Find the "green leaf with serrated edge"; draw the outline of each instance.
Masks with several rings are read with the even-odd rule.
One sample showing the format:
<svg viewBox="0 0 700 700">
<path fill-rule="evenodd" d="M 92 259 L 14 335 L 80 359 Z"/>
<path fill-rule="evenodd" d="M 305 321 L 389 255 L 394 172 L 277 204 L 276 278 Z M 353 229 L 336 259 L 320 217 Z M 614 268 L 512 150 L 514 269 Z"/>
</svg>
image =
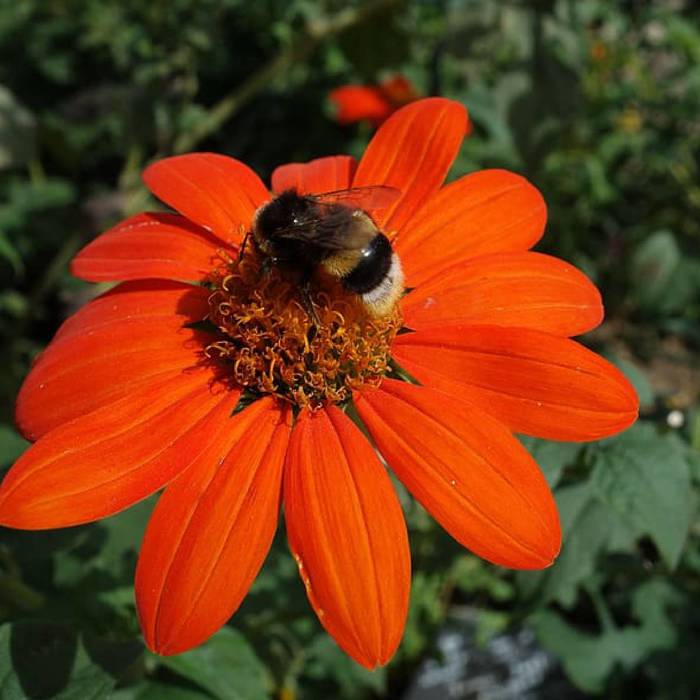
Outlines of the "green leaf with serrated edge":
<svg viewBox="0 0 700 700">
<path fill-rule="evenodd" d="M 691 510 L 689 467 L 684 453 L 675 440 L 658 434 L 653 425 L 641 423 L 614 440 L 606 442 L 596 457 L 592 478 L 592 483 L 598 497 L 614 511 L 640 535 L 648 534 L 657 546 L 663 558 L 670 567 L 674 567 L 678 561 L 690 526 Z"/>
<path fill-rule="evenodd" d="M 550 568 L 544 587 L 544 597 L 548 600 L 556 600 L 566 607 L 572 607 L 576 601 L 578 585 L 594 572 L 597 555 L 603 551 L 609 539 L 611 530 L 611 519 L 607 507 L 591 499 L 579 514 L 569 534 L 565 535 L 561 553 L 555 564 Z"/>
<path fill-rule="evenodd" d="M 557 503 L 563 537 L 562 549 L 558 558 L 549 569 L 538 571 L 521 571 L 517 572 L 518 589 L 527 599 L 540 590 L 546 600 L 557 597 L 557 587 L 567 590 L 577 585 L 578 578 L 570 579 L 569 568 L 574 568 L 578 562 L 574 560 L 568 564 L 566 553 L 576 523 L 581 514 L 591 501 L 592 497 L 592 490 L 587 481 L 557 490 L 554 495 Z M 548 583 L 554 575 L 556 581 Z M 565 594 L 565 598 L 570 598 L 571 593 Z M 558 571 L 561 567 L 565 571 Z"/>
<path fill-rule="evenodd" d="M 550 487 L 554 488 L 558 485 L 565 467 L 575 462 L 581 448 L 580 444 L 558 442 L 543 440 L 527 436 L 517 436 L 521 442 L 539 465 Z"/>
<path fill-rule="evenodd" d="M 633 624 L 620 628 L 608 626 L 601 635 L 593 635 L 580 631 L 563 620 L 557 613 L 547 610 L 540 612 L 535 619 L 535 626 L 539 639 L 543 646 L 557 655 L 572 681 L 583 690 L 595 693 L 602 691 L 607 677 L 617 664 L 626 669 L 633 669 L 652 652 L 672 648 L 676 640 L 675 630 L 666 613 L 666 607 L 677 600 L 677 593 L 666 583 L 659 580 L 652 580 L 641 585 L 633 594 L 632 607 L 634 617 L 641 624 Z"/>
<path fill-rule="evenodd" d="M 267 690 L 268 682 L 266 670 L 244 637 L 237 631 L 229 627 L 224 627 L 204 644 L 188 652 L 175 656 L 159 658 L 160 663 L 182 676 L 192 681 L 222 700 L 267 700 L 268 696 Z"/>
</svg>

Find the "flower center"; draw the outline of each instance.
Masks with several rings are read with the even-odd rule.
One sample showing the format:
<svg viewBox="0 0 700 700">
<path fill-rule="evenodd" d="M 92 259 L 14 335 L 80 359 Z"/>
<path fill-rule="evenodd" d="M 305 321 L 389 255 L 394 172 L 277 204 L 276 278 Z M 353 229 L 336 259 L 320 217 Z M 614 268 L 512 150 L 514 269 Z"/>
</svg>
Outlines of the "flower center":
<svg viewBox="0 0 700 700">
<path fill-rule="evenodd" d="M 206 347 L 206 356 L 225 365 L 233 380 L 240 386 L 259 394 L 271 394 L 300 407 L 318 408 L 329 403 L 342 403 L 350 398 L 352 391 L 367 385 L 378 385 L 388 369 L 390 345 L 402 325 L 398 307 L 389 315 L 379 318 L 369 315 L 356 296 L 345 291 L 337 280 L 323 276 L 320 285 L 311 289 L 310 298 L 317 320 L 312 319 L 305 309 L 299 285 L 286 272 L 274 267 L 264 271 L 254 252 L 215 271 L 211 279 L 213 290 L 209 300 L 208 320 L 218 327 L 222 338 Z"/>
</svg>

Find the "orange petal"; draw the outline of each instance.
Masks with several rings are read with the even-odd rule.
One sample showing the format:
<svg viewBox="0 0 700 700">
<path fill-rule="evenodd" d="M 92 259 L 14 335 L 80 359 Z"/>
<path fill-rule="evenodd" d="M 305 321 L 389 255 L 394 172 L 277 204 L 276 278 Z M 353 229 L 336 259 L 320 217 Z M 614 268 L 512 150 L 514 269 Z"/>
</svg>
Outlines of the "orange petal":
<svg viewBox="0 0 700 700">
<path fill-rule="evenodd" d="M 446 268 L 465 259 L 494 252 L 526 251 L 542 237 L 546 222 L 546 206 L 540 192 L 521 176 L 502 170 L 486 170 L 468 175 L 446 186 L 431 198 L 401 232 L 395 244 L 407 276 L 407 286 L 414 288 Z"/>
<path fill-rule="evenodd" d="M 318 194 L 347 189 L 351 186 L 352 179 L 356 168 L 356 160 L 350 156 L 330 156 L 313 160 L 307 163 L 291 163 L 276 168 L 272 176 L 272 189 L 276 194 L 291 189 L 301 194 Z"/>
<path fill-rule="evenodd" d="M 393 655 L 402 635 L 407 611 L 410 580 L 410 559 L 405 525 L 402 512 L 390 481 L 376 454 L 358 428 L 336 406 L 314 413 L 302 412 L 294 428 L 289 448 L 284 483 L 285 515 L 288 537 L 311 603 L 324 627 L 353 659 L 367 668 L 386 663 Z"/>
<path fill-rule="evenodd" d="M 211 339 L 210 335 L 182 327 L 187 323 L 203 319 L 208 311 L 208 290 L 181 283 L 162 281 L 142 281 L 123 284 L 85 306 L 62 325 L 54 339 L 34 364 L 20 391 L 17 402 L 16 421 L 23 434 L 30 440 L 35 440 L 58 426 L 141 390 L 164 377 L 175 377 L 200 363 L 202 349 Z"/>
<path fill-rule="evenodd" d="M 430 389 L 386 379 L 378 390 L 363 391 L 356 399 L 357 410 L 376 444 L 392 469 L 415 497 L 456 540 L 480 556 L 494 563 L 513 568 L 527 569 L 548 567 L 559 552 L 561 533 L 555 504 L 545 480 L 531 456 L 503 425 L 472 406 Z"/>
<path fill-rule="evenodd" d="M 531 329 L 490 326 L 447 325 L 398 336 L 391 351 L 401 366 L 422 383 L 469 400 L 517 432 L 554 440 L 579 441 L 599 439 L 623 431 L 637 419 L 638 399 L 632 386 L 619 370 L 599 356 L 576 342 Z"/>
<path fill-rule="evenodd" d="M 238 391 L 215 391 L 210 388 L 207 372 L 196 372 L 169 379 L 53 430 L 23 454 L 5 478 L 0 489 L 0 524 L 25 529 L 42 529 L 64 527 L 93 521 L 116 513 L 157 491 L 188 466 L 206 446 L 212 433 L 230 414 L 238 399 Z"/>
<path fill-rule="evenodd" d="M 472 259 L 449 269 L 416 288 L 402 300 L 403 321 L 407 327 L 418 329 L 453 321 L 472 324 L 489 324 L 533 328 L 557 335 L 567 336 L 580 334 L 599 325 L 603 317 L 603 307 L 599 292 L 586 276 L 570 264 L 556 258 L 536 253 L 499 253 Z"/>
<path fill-rule="evenodd" d="M 393 104 L 402 105 L 418 99 L 419 93 L 411 82 L 404 75 L 396 75 L 381 82 L 379 88 L 387 96 Z"/>
<path fill-rule="evenodd" d="M 381 123 L 388 118 L 394 109 L 392 102 L 382 90 L 374 86 L 352 85 L 345 85 L 332 90 L 329 95 L 329 99 L 334 103 L 336 110 L 335 118 L 339 124 L 348 124 L 366 120 L 376 125 Z"/>
<path fill-rule="evenodd" d="M 429 98 L 414 102 L 394 113 L 379 129 L 369 144 L 358 166 L 352 186 L 387 185 L 401 190 L 402 196 L 395 205 L 373 215 L 376 222 L 389 234 L 401 230 L 416 214 L 425 201 L 440 188 L 450 167 L 456 156 L 468 126 L 467 110 L 459 103 L 442 98 Z"/>
<path fill-rule="evenodd" d="M 258 572 L 270 547 L 277 525 L 284 458 L 290 433 L 290 411 L 280 410 L 270 398 L 258 401 L 230 420 L 226 431 L 221 431 L 189 469 L 167 487 L 157 504 L 145 534 L 136 575 L 136 596 L 139 615 L 146 643 L 155 652 L 167 655 L 181 653 L 203 642 L 223 625 L 239 606 Z"/>
<path fill-rule="evenodd" d="M 181 216 L 161 213 L 142 213 L 124 220 L 97 238 L 80 251 L 71 263 L 71 271 L 75 276 L 88 281 L 114 281 L 153 278 L 188 280 L 200 280 L 208 274 L 218 261 L 217 249 L 223 248 L 221 241 Z"/>
<path fill-rule="evenodd" d="M 253 171 L 241 162 L 226 156 L 210 153 L 192 153 L 186 155 L 171 157 L 158 161 L 146 168 L 143 174 L 144 181 L 153 194 L 193 222 L 209 230 L 226 243 L 237 243 L 250 228 L 256 209 L 269 199 L 269 194 L 263 183 Z"/>
</svg>

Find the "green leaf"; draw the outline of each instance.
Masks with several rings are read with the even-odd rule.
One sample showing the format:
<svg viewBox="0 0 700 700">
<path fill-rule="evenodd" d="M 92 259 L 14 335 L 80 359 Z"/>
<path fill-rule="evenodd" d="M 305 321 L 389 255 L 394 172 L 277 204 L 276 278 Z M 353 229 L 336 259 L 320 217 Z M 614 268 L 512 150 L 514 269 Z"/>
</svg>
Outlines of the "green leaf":
<svg viewBox="0 0 700 700">
<path fill-rule="evenodd" d="M 28 447 L 30 443 L 20 436 L 14 428 L 7 424 L 0 424 L 0 466 L 7 466 L 16 460 L 24 451 Z"/>
<path fill-rule="evenodd" d="M 12 267 L 15 274 L 19 274 L 23 272 L 23 263 L 20 255 L 12 243 L 8 239 L 4 233 L 0 230 L 0 258 L 6 259 Z"/>
<path fill-rule="evenodd" d="M 120 560 L 126 552 L 132 550 L 136 551 L 140 545 L 149 518 L 157 500 L 154 496 L 139 502 L 122 512 L 101 521 L 99 525 L 107 531 L 106 541 L 101 550 L 99 560 L 109 568 L 113 563 Z"/>
<path fill-rule="evenodd" d="M 113 692 L 109 697 L 109 700 L 211 700 L 211 694 L 196 690 L 163 683 L 148 682 Z"/>
<path fill-rule="evenodd" d="M 465 554 L 455 559 L 450 572 L 451 577 L 454 581 L 454 585 L 460 590 L 471 596 L 479 592 L 485 593 L 495 601 L 504 602 L 513 598 L 514 593 L 512 584 L 503 577 L 503 571 L 499 568 L 493 566 L 471 554 Z"/>
<path fill-rule="evenodd" d="M 644 371 L 637 365 L 630 361 L 606 354 L 607 358 L 616 366 L 621 370 L 633 385 L 638 395 L 641 407 L 653 406 L 655 399 L 655 395 L 651 384 Z"/>
<path fill-rule="evenodd" d="M 689 528 L 691 515 L 690 478 L 688 464 L 683 451 L 677 441 L 658 434 L 652 425 L 640 423 L 621 436 L 604 444 L 603 449 L 598 453 L 592 477 L 592 482 L 598 497 L 620 516 L 638 535 L 647 534 L 652 538 L 669 567 L 677 565 Z"/>
<path fill-rule="evenodd" d="M 552 600 L 559 602 L 564 608 L 572 608 L 577 601 L 579 586 L 596 574 L 599 554 L 610 551 L 630 551 L 635 545 L 635 532 L 608 505 L 600 501 L 590 480 L 557 490 L 555 494 L 561 519 L 563 542 L 560 556 L 551 568 L 541 572 L 519 572 L 518 579 L 519 588 L 526 597 L 539 591 L 544 602 Z"/>
<path fill-rule="evenodd" d="M 3 625 L 0 629 L 0 697 L 4 700 L 24 700 L 26 696 L 23 690 L 19 679 L 12 667 L 12 659 L 10 651 L 10 625 Z"/>
<path fill-rule="evenodd" d="M 634 593 L 632 604 L 633 616 L 641 623 L 618 628 L 609 621 L 602 634 L 594 635 L 582 632 L 569 624 L 556 612 L 545 610 L 537 615 L 535 625 L 538 637 L 543 646 L 557 655 L 561 660 L 565 670 L 573 682 L 584 691 L 598 693 L 604 689 L 606 678 L 618 664 L 627 670 L 632 669 L 652 652 L 672 648 L 676 640 L 675 630 L 666 613 L 666 607 L 677 600 L 676 592 L 665 582 L 653 580 L 641 585 Z"/>
<path fill-rule="evenodd" d="M 24 107 L 6 87 L 0 85 L 0 169 L 24 165 L 35 156 L 35 136 L 36 120 L 30 111 Z"/>
<path fill-rule="evenodd" d="M 108 673 L 92 662 L 78 641 L 76 632 L 67 626 L 40 622 L 32 622 L 0 626 L 0 699 L 5 700 L 23 700 L 27 698 L 51 698 L 55 700 L 100 700 L 107 697 L 114 684 L 114 680 Z"/>
<path fill-rule="evenodd" d="M 636 250 L 631 260 L 631 274 L 636 298 L 642 306 L 656 307 L 662 300 L 681 260 L 681 252 L 673 234 L 668 231 L 658 231 L 646 239 Z"/>
<path fill-rule="evenodd" d="M 438 625 L 443 622 L 446 614 L 445 606 L 441 599 L 440 594 L 443 589 L 445 581 L 444 575 L 437 573 L 429 573 L 419 570 L 414 573 L 411 584 L 409 612 L 401 647 L 401 654 L 410 659 L 415 659 L 423 653 Z"/>
<path fill-rule="evenodd" d="M 157 683 L 151 683 L 146 685 L 136 697 L 136 700 L 210 700 L 210 695 L 195 690 Z"/>
<path fill-rule="evenodd" d="M 77 653 L 78 637 L 76 631 L 67 626 L 41 622 L 12 624 L 9 642 L 9 650 L 11 654 L 13 667 L 19 678 L 23 688 L 28 696 L 53 696 L 67 686 Z M 43 669 L 40 674 L 36 672 L 37 667 Z"/>
<path fill-rule="evenodd" d="M 574 463 L 581 449 L 580 445 L 573 443 L 566 443 L 543 440 L 527 436 L 519 436 L 520 440 L 539 465 L 550 487 L 555 488 L 560 481 L 564 468 Z"/>
<path fill-rule="evenodd" d="M 108 698 L 114 685 L 114 680 L 105 671 L 94 665 L 89 665 L 75 672 L 68 685 L 64 690 L 54 697 L 54 700 L 100 700 Z"/>
<path fill-rule="evenodd" d="M 386 672 L 384 668 L 378 668 L 372 671 L 365 669 L 350 659 L 326 633 L 317 636 L 308 648 L 309 660 L 304 669 L 304 675 L 324 681 L 330 678 L 337 683 L 339 691 L 338 700 L 342 699 L 353 700 L 361 695 L 360 689 L 368 689 L 381 696 L 386 691 Z"/>
<path fill-rule="evenodd" d="M 159 658 L 160 663 L 186 678 L 192 681 L 222 700 L 268 700 L 266 670 L 251 647 L 240 633 L 230 627 L 224 627 L 215 635 L 202 645 L 188 652 L 175 656 Z"/>
<path fill-rule="evenodd" d="M 571 487 L 558 497 L 559 503 L 566 502 L 571 496 L 587 498 L 583 504 L 576 502 L 576 515 L 570 524 L 563 521 L 567 506 L 561 506 L 564 531 L 564 539 L 560 557 L 550 569 L 544 587 L 544 595 L 546 600 L 556 600 L 566 607 L 572 607 L 576 601 L 579 584 L 594 572 L 598 554 L 605 549 L 610 536 L 612 523 L 609 512 L 604 506 L 591 498 L 590 493 L 580 492 L 576 494 L 566 493 L 579 487 Z"/>
</svg>

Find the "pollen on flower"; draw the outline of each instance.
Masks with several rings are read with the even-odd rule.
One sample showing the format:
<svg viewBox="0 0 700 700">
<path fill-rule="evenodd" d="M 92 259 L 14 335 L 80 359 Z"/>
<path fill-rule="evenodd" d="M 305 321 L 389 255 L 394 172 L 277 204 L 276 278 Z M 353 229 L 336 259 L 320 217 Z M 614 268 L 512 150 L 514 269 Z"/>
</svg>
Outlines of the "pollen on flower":
<svg viewBox="0 0 700 700">
<path fill-rule="evenodd" d="M 310 294 L 317 322 L 310 318 L 301 301 L 299 286 L 277 267 L 264 272 L 255 254 L 249 254 L 220 268 L 211 276 L 213 290 L 209 300 L 208 320 L 218 327 L 222 337 L 205 348 L 208 359 L 224 364 L 235 384 L 258 393 L 274 395 L 297 406 L 315 409 L 330 403 L 341 403 L 350 398 L 352 392 L 364 386 L 377 386 L 388 369 L 390 345 L 402 324 L 398 309 L 386 317 L 378 318 L 370 316 L 362 305 L 336 281 L 329 278 Z"/>
</svg>

